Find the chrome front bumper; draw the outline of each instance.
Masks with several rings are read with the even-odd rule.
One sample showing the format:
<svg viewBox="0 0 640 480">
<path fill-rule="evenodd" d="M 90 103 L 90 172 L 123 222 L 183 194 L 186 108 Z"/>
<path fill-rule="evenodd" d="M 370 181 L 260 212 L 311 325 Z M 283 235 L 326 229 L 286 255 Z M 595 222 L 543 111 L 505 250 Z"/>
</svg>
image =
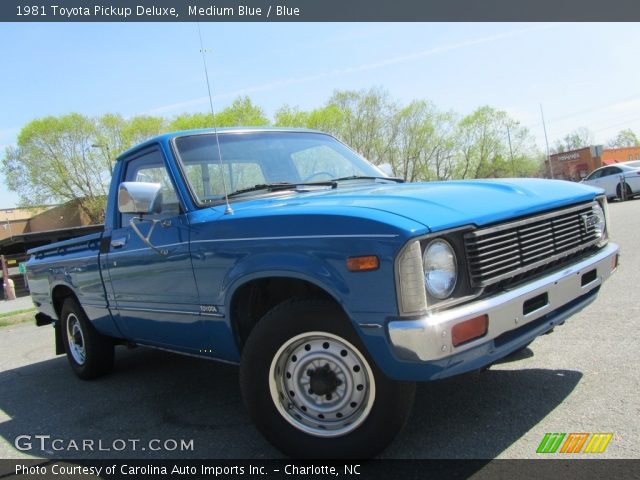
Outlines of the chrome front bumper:
<svg viewBox="0 0 640 480">
<path fill-rule="evenodd" d="M 599 287 L 617 268 L 618 245 L 610 243 L 589 257 L 583 259 L 572 265 L 533 281 L 487 298 L 454 308 L 411 320 L 396 320 L 388 323 L 388 332 L 395 354 L 403 360 L 416 361 L 432 361 L 444 359 L 492 341 L 503 334 L 521 327 L 550 314 L 578 298 L 588 296 L 589 292 Z M 451 330 L 455 324 L 486 314 L 489 318 L 487 334 L 482 337 L 456 347 L 452 345 Z M 526 301 L 547 293 L 547 303 L 524 315 L 524 305 Z M 592 272 L 595 268 L 595 278 Z"/>
</svg>

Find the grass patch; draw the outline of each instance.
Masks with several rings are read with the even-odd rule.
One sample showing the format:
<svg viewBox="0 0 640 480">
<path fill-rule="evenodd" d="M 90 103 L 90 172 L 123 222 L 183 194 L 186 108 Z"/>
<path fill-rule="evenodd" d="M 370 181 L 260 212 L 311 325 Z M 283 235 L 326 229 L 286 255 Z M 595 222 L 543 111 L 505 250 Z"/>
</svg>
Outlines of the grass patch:
<svg viewBox="0 0 640 480">
<path fill-rule="evenodd" d="M 6 313 L 0 314 L 0 328 L 27 322 L 34 320 L 35 307 L 30 309 L 24 309 Z"/>
<path fill-rule="evenodd" d="M 4 313 L 0 313 L 0 319 L 4 319 L 6 317 L 10 317 L 21 314 L 34 312 L 36 310 L 35 307 L 34 308 L 30 308 L 17 310 L 9 312 Z"/>
</svg>

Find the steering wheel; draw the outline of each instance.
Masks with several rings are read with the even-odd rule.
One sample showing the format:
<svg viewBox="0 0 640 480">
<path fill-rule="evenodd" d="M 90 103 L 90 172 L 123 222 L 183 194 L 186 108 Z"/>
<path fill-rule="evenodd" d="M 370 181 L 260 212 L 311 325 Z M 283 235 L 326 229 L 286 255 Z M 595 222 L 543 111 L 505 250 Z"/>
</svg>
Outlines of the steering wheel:
<svg viewBox="0 0 640 480">
<path fill-rule="evenodd" d="M 321 175 L 325 175 L 329 177 L 329 179 L 333 178 L 335 175 L 329 172 L 325 171 L 320 171 L 312 174 L 302 180 L 302 183 L 306 183 L 310 181 L 312 179 L 316 177 Z"/>
</svg>

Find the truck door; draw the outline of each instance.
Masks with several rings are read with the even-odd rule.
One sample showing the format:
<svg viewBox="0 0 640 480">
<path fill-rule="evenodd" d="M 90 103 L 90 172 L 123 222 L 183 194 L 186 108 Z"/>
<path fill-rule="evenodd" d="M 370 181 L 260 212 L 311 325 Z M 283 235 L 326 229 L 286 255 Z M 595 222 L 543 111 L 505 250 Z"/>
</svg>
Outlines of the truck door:
<svg viewBox="0 0 640 480">
<path fill-rule="evenodd" d="M 159 219 L 149 241 L 157 248 L 148 248 L 129 224 L 133 215 L 119 213 L 119 224 L 112 231 L 108 246 L 107 261 L 108 275 L 115 301 L 115 316 L 119 326 L 129 338 L 142 343 L 195 353 L 202 347 L 203 329 L 199 314 L 198 292 L 195 283 L 189 249 L 189 229 L 187 218 L 176 194 L 175 186 L 166 168 L 164 155 L 156 146 L 124 160 L 124 181 L 161 182 L 163 199 L 161 213 L 145 216 L 145 220 L 135 223 L 143 235 L 147 235 L 152 224 L 149 220 L 153 218 Z"/>
</svg>

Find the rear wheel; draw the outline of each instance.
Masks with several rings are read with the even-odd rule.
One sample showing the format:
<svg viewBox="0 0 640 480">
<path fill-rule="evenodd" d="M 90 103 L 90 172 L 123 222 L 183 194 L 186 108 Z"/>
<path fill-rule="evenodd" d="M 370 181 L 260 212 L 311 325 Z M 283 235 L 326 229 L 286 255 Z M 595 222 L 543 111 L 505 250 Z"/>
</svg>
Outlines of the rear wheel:
<svg viewBox="0 0 640 480">
<path fill-rule="evenodd" d="M 265 315 L 252 332 L 244 348 L 240 376 L 242 395 L 250 414 L 261 433 L 282 452 L 290 456 L 309 458 L 370 457 L 380 452 L 392 441 L 407 419 L 412 405 L 415 388 L 413 383 L 396 382 L 385 377 L 370 359 L 345 314 L 333 303 L 321 300 L 294 299 L 281 304 Z"/>
<path fill-rule="evenodd" d="M 114 344 L 111 338 L 99 334 L 90 322 L 82 308 L 75 299 L 69 298 L 64 302 L 61 314 L 61 330 L 63 342 L 69 363 L 76 374 L 83 379 L 92 379 L 104 375 L 112 369 L 114 358 Z"/>
</svg>

